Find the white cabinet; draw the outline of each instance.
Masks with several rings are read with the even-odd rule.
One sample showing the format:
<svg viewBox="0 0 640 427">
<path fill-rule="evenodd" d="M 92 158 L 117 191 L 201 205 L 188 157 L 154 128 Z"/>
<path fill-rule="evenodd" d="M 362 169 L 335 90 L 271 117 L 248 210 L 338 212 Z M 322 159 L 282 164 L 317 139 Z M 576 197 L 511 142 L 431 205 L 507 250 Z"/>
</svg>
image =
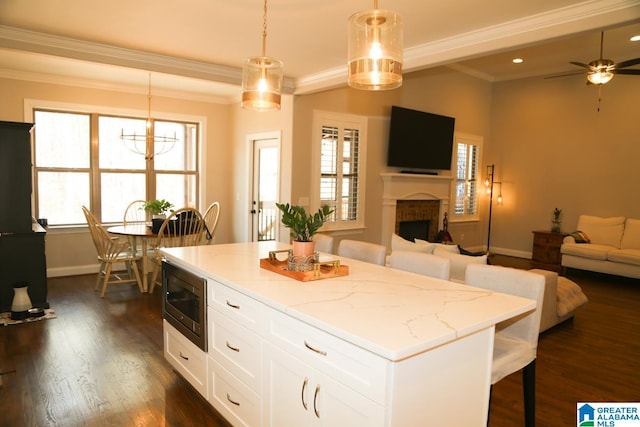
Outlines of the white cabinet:
<svg viewBox="0 0 640 427">
<path fill-rule="evenodd" d="M 264 410 L 264 426 L 361 426 L 372 427 L 384 425 L 384 408 L 343 385 L 283 350 L 267 343 L 265 347 Z"/>
<path fill-rule="evenodd" d="M 199 348 L 185 337 L 165 320 L 163 320 L 164 346 L 164 355 L 171 365 L 177 371 L 203 396 L 207 399 L 207 367 L 206 354 Z"/>
</svg>

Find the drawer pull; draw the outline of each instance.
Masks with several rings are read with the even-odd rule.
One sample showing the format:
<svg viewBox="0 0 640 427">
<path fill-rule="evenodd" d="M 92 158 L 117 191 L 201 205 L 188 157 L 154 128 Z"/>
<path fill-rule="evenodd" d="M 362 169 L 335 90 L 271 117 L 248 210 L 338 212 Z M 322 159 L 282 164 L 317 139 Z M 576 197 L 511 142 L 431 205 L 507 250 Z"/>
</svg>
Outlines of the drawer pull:
<svg viewBox="0 0 640 427">
<path fill-rule="evenodd" d="M 315 390 L 314 397 L 314 412 L 317 418 L 321 418 L 320 417 L 317 405 L 317 399 L 320 389 L 320 385 L 317 385 Z"/>
<path fill-rule="evenodd" d="M 179 352 L 179 356 L 185 360 L 189 360 L 189 358 L 188 357 L 183 355 L 181 351 Z"/>
<path fill-rule="evenodd" d="M 227 347 L 232 350 L 236 352 L 240 352 L 240 349 L 235 347 L 231 346 L 227 340 L 226 345 Z"/>
<path fill-rule="evenodd" d="M 305 347 L 323 356 L 327 356 L 327 352 L 320 350 L 319 350 L 308 344 L 306 340 L 304 342 Z"/>
<path fill-rule="evenodd" d="M 240 307 L 241 306 L 237 305 L 231 303 L 227 300 L 226 299 L 226 304 L 230 307 L 236 309 L 240 309 Z"/>
<path fill-rule="evenodd" d="M 227 398 L 227 400 L 231 403 L 236 406 L 240 406 L 240 403 L 236 401 L 232 400 L 228 392 L 226 396 Z"/>
<path fill-rule="evenodd" d="M 305 410 L 308 410 L 307 405 L 304 398 L 305 390 L 308 383 L 309 379 L 305 377 L 302 387 L 301 394 L 301 398 L 302 404 Z"/>
</svg>

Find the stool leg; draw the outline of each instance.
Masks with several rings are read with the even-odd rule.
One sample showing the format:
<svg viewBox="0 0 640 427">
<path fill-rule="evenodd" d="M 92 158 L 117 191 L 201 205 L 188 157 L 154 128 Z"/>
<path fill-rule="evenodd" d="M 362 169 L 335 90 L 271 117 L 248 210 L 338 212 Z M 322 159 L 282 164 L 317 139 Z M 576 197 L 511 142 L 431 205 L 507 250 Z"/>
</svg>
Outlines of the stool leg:
<svg viewBox="0 0 640 427">
<path fill-rule="evenodd" d="M 489 399 L 487 415 L 487 427 L 489 427 L 489 422 L 491 409 L 491 405 L 492 391 L 493 385 L 491 385 L 490 388 Z"/>
<path fill-rule="evenodd" d="M 525 423 L 525 427 L 535 427 L 535 365 L 536 363 L 535 358 L 531 363 L 523 368 L 523 383 L 524 405 Z"/>
</svg>

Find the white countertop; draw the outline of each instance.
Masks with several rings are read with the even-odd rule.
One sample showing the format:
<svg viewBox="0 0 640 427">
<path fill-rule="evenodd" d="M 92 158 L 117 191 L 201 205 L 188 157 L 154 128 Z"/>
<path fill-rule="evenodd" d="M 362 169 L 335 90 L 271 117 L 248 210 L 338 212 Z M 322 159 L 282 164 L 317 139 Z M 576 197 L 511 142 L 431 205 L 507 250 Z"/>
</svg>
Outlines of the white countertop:
<svg viewBox="0 0 640 427">
<path fill-rule="evenodd" d="M 315 281 L 303 282 L 260 268 L 258 259 L 268 257 L 269 250 L 289 249 L 289 245 L 274 242 L 215 245 L 164 249 L 168 261 L 180 264 L 199 275 L 216 280 L 273 308 L 392 361 L 398 361 L 475 332 L 535 308 L 535 301 L 450 282 L 340 257 L 341 263 L 349 267 L 349 275 Z"/>
</svg>

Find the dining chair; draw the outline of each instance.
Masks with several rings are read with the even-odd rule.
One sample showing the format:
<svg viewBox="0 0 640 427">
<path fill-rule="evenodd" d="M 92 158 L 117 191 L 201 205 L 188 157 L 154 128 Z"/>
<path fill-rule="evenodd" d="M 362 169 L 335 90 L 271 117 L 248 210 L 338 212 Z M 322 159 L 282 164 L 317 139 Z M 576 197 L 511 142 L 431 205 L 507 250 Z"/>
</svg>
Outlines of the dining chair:
<svg viewBox="0 0 640 427">
<path fill-rule="evenodd" d="M 201 214 L 196 208 L 186 207 L 173 212 L 170 216 L 166 218 L 159 230 L 154 246 L 155 255 L 151 279 L 149 283 L 149 293 L 152 293 L 162 265 L 162 255 L 160 250 L 164 248 L 195 246 L 199 245 L 201 241 L 205 223 Z M 161 286 L 160 281 L 157 286 Z"/>
<path fill-rule="evenodd" d="M 535 427 L 535 367 L 539 332 L 544 293 L 545 279 L 542 275 L 523 270 L 499 266 L 476 264 L 471 264 L 467 267 L 465 281 L 468 285 L 535 300 L 537 305 L 535 309 L 522 315 L 497 324 L 495 332 L 491 379 L 491 386 L 512 373 L 522 370 L 523 374 L 524 416 L 526 427 Z"/>
<path fill-rule="evenodd" d="M 107 285 L 115 283 L 137 283 L 141 292 L 143 292 L 143 287 L 140 274 L 136 262 L 141 260 L 141 256 L 132 251 L 128 241 L 120 240 L 110 235 L 103 226 L 99 224 L 93 213 L 84 206 L 82 207 L 98 256 L 100 266 L 94 290 L 97 290 L 102 282 L 101 298 L 105 296 Z M 120 262 L 125 262 L 128 271 L 132 271 L 128 279 L 124 279 L 115 274 L 116 280 L 110 280 L 113 270 L 113 265 Z"/>
<path fill-rule="evenodd" d="M 312 239 L 315 244 L 315 250 L 321 252 L 333 254 L 334 238 L 326 234 L 316 233 Z"/>
<path fill-rule="evenodd" d="M 367 242 L 351 240 L 346 239 L 340 242 L 338 248 L 338 255 L 362 261 L 385 266 L 386 252 L 386 247 L 381 245 Z"/>
<path fill-rule="evenodd" d="M 203 240 L 204 244 L 214 244 L 215 231 L 218 222 L 220 211 L 220 206 L 219 202 L 214 202 L 209 205 L 203 216 L 204 221 L 205 225 L 205 229 L 203 233 Z"/>
<path fill-rule="evenodd" d="M 123 224 L 125 225 L 129 223 L 144 223 L 150 220 L 144 208 L 146 201 L 144 200 L 135 200 L 129 204 L 125 210 L 123 220 Z"/>
<path fill-rule="evenodd" d="M 389 264 L 391 268 L 398 269 L 436 278 L 447 280 L 450 278 L 451 260 L 447 258 L 435 256 L 435 255 L 420 252 L 408 251 L 393 251 L 390 256 Z"/>
</svg>

